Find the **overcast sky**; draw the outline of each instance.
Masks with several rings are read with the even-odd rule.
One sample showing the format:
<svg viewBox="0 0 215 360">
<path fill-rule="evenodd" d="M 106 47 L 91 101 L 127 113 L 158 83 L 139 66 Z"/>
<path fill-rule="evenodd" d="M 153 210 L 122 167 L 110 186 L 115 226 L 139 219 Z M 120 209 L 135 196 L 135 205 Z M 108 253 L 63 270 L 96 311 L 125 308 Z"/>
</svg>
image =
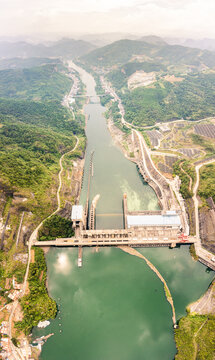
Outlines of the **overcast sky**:
<svg viewBox="0 0 215 360">
<path fill-rule="evenodd" d="M 120 32 L 126 32 L 140 34 L 154 34 L 162 36 L 174 36 L 199 38 L 206 37 L 215 38 L 215 0 L 0 0 L 0 36 L 10 36 L 40 34 L 71 36 L 74 34 L 89 33 Z"/>
</svg>

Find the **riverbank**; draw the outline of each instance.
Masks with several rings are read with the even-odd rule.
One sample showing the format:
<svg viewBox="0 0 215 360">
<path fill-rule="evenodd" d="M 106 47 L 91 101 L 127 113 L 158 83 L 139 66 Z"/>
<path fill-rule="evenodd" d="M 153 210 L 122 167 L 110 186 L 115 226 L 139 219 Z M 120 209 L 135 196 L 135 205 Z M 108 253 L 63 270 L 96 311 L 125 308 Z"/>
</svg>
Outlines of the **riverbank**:
<svg viewBox="0 0 215 360">
<path fill-rule="evenodd" d="M 112 138 L 115 145 L 120 148 L 124 155 L 127 159 L 134 162 L 135 161 L 133 151 L 134 151 L 133 146 L 132 137 L 131 133 L 127 134 L 126 134 L 115 125 L 113 120 L 109 118 L 107 120 L 107 126 Z"/>
<path fill-rule="evenodd" d="M 18 284 L 20 288 L 19 294 L 13 298 L 13 302 L 10 306 L 10 315 L 8 321 L 8 332 L 9 338 L 8 359 L 12 353 L 13 359 L 18 359 L 20 356 L 24 359 L 26 355 L 31 353 L 31 349 L 28 342 L 28 338 L 23 337 L 22 330 L 27 334 L 30 330 L 40 319 L 32 314 L 38 312 L 42 317 L 49 318 L 54 317 L 54 314 L 46 314 L 46 308 L 52 309 L 51 308 L 48 303 L 56 304 L 50 299 L 46 290 L 46 268 L 43 268 L 38 276 L 39 283 L 38 285 L 38 289 L 43 287 L 43 293 L 40 297 L 42 301 L 37 300 L 35 306 L 32 305 L 34 303 L 30 296 L 34 296 L 34 301 L 37 296 L 37 290 L 32 288 L 33 284 L 30 284 L 33 276 L 31 271 L 37 271 L 37 267 L 41 264 L 37 263 L 37 255 L 32 258 L 32 253 L 31 249 L 33 240 L 37 237 L 39 229 L 41 228 L 45 220 L 43 220 L 31 234 L 28 243 L 28 259 L 26 255 L 26 270 L 23 284 Z M 49 187 L 51 201 L 55 196 L 55 209 L 46 219 L 46 220 L 50 218 L 61 211 L 67 211 L 68 204 L 78 200 L 80 194 L 81 182 L 83 174 L 81 168 L 83 169 L 83 160 L 81 160 L 82 152 L 85 147 L 81 134 L 80 136 L 81 144 L 79 144 L 79 140 L 76 135 L 76 145 L 71 150 L 72 141 L 70 145 L 70 150 L 61 155 L 59 162 L 60 171 L 58 173 L 56 166 L 56 176 L 51 177 L 56 187 L 56 194 L 55 191 L 55 187 L 51 185 Z M 21 322 L 17 324 L 17 315 L 19 307 L 20 307 L 19 302 L 21 302 L 23 309 L 23 318 Z M 81 124 L 77 122 L 74 126 L 77 133 L 79 134 Z M 33 307 L 31 312 L 26 313 L 26 309 L 30 310 L 30 306 L 25 306 L 28 301 Z M 40 256 L 40 263 L 45 263 L 45 257 L 43 253 Z M 29 222 L 31 219 L 26 213 L 25 218 L 25 229 L 29 218 Z M 19 331 L 15 329 L 15 322 L 18 327 Z M 16 348 L 15 344 L 19 343 L 19 348 Z M 78 114 L 78 119 L 81 123 L 80 115 Z M 46 215 L 42 208 L 41 209 L 42 214 Z M 49 215 L 52 208 L 53 207 L 49 207 Z M 71 152 L 74 158 L 70 157 Z M 24 238 L 28 237 L 27 233 Z M 67 149 L 68 151 L 69 146 L 68 144 Z M 69 201 L 65 202 L 67 198 Z M 36 358 L 39 356 L 35 354 Z M 79 146 L 79 152 L 77 148 Z M 40 309 L 38 310 L 38 305 Z"/>
<path fill-rule="evenodd" d="M 179 328 L 175 332 L 175 338 L 178 352 L 175 359 L 180 360 L 189 360 L 192 358 L 196 358 L 198 352 L 197 347 L 199 346 L 199 342 L 203 342 L 207 343 L 207 337 L 213 336 L 214 326 L 214 318 L 212 317 L 208 323 L 208 317 L 214 314 L 215 310 L 215 306 L 213 294 L 214 292 L 214 288 L 212 285 L 209 290 L 205 294 L 202 298 L 192 305 L 190 310 L 191 312 L 196 311 L 199 315 L 189 314 L 183 318 L 179 322 Z M 114 123 L 111 119 L 107 119 L 108 127 L 114 142 L 121 150 L 127 159 L 131 160 L 129 157 L 132 148 L 129 149 L 129 139 L 131 142 L 131 136 L 127 135 L 114 125 Z M 213 359 L 213 352 L 209 343 L 208 345 L 209 349 L 207 352 L 205 347 L 203 345 L 199 352 L 202 356 L 202 353 L 206 351 L 207 355 L 207 359 Z M 192 327 L 195 327 L 196 322 L 200 324 L 196 331 L 193 332 Z M 135 249 L 133 254 L 133 249 L 129 249 L 129 253 L 138 256 Z M 126 137 L 127 142 L 128 140 L 127 147 L 124 143 Z M 186 336 L 187 336 L 191 339 L 196 339 L 194 340 L 187 340 Z M 194 345 L 192 349 L 192 341 Z M 202 317 L 201 319 L 201 315 L 205 315 Z M 206 359 L 206 357 L 202 357 L 202 358 Z M 184 333 L 186 333 L 185 337 Z"/>
<path fill-rule="evenodd" d="M 213 280 L 213 281 L 209 288 L 206 292 L 200 299 L 193 303 L 188 306 L 188 313 L 197 313 L 200 315 L 206 315 L 210 314 L 215 315 L 215 280 Z"/>
<path fill-rule="evenodd" d="M 73 353 L 75 360 L 111 359 L 115 360 L 140 358 L 144 356 L 156 360 L 162 358 L 166 359 L 173 358 L 176 350 L 174 341 L 170 308 L 163 293 L 163 286 L 155 274 L 140 259 L 128 255 L 117 249 L 104 249 L 97 253 L 92 253 L 92 249 L 84 249 L 83 260 L 83 266 L 80 270 L 77 265 L 77 250 L 52 248 L 47 255 L 47 264 L 49 271 L 49 286 L 50 294 L 57 300 L 62 311 L 47 330 L 56 334 L 44 345 L 41 356 L 41 360 L 68 359 Z M 93 160 L 94 164 L 94 172 L 90 192 L 90 201 L 97 193 L 101 194 L 97 207 L 97 229 L 114 228 L 119 229 L 122 225 L 121 220 L 123 192 L 127 192 L 130 204 L 135 210 L 148 209 L 157 209 L 157 199 L 151 188 L 143 182 L 138 173 L 134 164 L 127 160 L 119 149 L 115 147 L 103 117 L 104 110 L 95 99 L 86 105 L 85 112 L 90 116 L 86 130 L 88 139 L 86 153 L 85 173 L 80 201 L 85 204 L 89 162 L 91 151 L 95 151 Z M 201 288 L 209 275 L 204 274 L 200 264 L 192 262 L 187 251 L 183 250 L 153 249 L 139 250 L 144 252 L 145 257 L 150 259 L 151 264 L 156 264 L 156 268 L 163 274 L 176 301 L 176 307 L 179 314 L 183 316 L 186 304 L 201 295 Z M 88 82 L 88 94 L 94 97 L 94 84 L 93 79 L 85 74 Z M 193 285 L 195 276 L 201 279 L 198 285 Z M 43 330 L 35 329 L 37 337 Z"/>
<path fill-rule="evenodd" d="M 210 314 L 205 315 L 201 315 L 197 314 L 189 314 L 185 317 L 181 318 L 179 322 L 179 327 L 175 331 L 175 337 L 177 349 L 178 351 L 175 360 L 189 360 L 193 359 L 210 360 L 214 360 L 215 348 L 214 349 L 215 337 L 215 316 Z"/>
</svg>

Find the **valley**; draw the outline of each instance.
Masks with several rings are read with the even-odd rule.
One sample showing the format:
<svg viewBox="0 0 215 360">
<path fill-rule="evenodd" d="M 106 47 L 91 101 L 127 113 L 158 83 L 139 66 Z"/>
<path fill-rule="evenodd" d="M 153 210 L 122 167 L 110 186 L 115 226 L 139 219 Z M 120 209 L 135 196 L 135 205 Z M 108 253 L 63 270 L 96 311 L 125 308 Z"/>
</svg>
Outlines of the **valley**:
<svg viewBox="0 0 215 360">
<path fill-rule="evenodd" d="M 213 52 L 168 44 L 162 39 L 150 37 L 146 40 L 120 40 L 100 48 L 88 43 L 65 40 L 46 46 L 17 46 L 2 47 L 4 56 L 0 61 L 0 233 L 1 239 L 0 264 L 0 297 L 1 307 L 0 318 L 4 359 L 56 359 L 63 355 L 65 359 L 74 351 L 74 359 L 110 358 L 109 343 L 113 350 L 111 359 L 134 359 L 144 355 L 154 360 L 162 358 L 188 359 L 213 359 L 213 334 L 215 323 L 212 303 L 205 312 L 201 310 L 211 297 L 214 290 L 214 282 L 203 299 L 186 316 L 186 307 L 202 296 L 213 279 L 215 245 L 214 208 L 215 194 L 214 182 L 215 166 L 215 90 L 214 86 L 215 56 Z M 71 219 L 72 205 L 85 205 L 88 191 L 90 205 L 97 196 L 95 223 L 97 232 L 109 229 L 115 234 L 117 228 L 123 233 L 124 226 L 122 200 L 126 192 L 128 200 L 128 214 L 176 211 L 180 216 L 181 229 L 170 243 L 166 237 L 161 240 L 172 248 L 175 241 L 180 245 L 172 250 L 165 248 L 140 248 L 137 257 L 147 260 L 145 265 L 137 258 L 130 256 L 136 250 L 121 248 L 103 248 L 97 243 L 95 248 L 85 249 L 83 253 L 83 269 L 77 269 L 75 249 L 55 247 L 44 252 L 33 244 L 41 247 L 42 242 L 53 245 L 56 239 L 73 239 L 75 234 Z M 158 268 L 167 297 L 146 264 L 150 264 L 151 269 Z M 173 331 L 171 323 L 171 310 L 166 298 L 176 312 Z M 37 324 L 49 319 L 50 324 L 47 329 L 38 329 Z M 143 236 L 149 247 L 153 238 L 151 234 Z M 132 246 L 140 235 L 136 228 Z M 127 354 L 122 349 L 126 338 Z M 23 51 L 28 52 L 28 58 L 22 58 Z M 90 188 L 88 184 L 90 170 L 92 178 Z M 192 243 L 189 250 L 183 243 Z M 93 170 L 89 166 L 93 155 Z M 86 339 L 82 348 L 80 339 Z M 108 342 L 104 335 L 108 331 Z M 134 311 L 135 302 L 138 310 Z M 120 325 L 116 325 L 115 317 Z"/>
</svg>

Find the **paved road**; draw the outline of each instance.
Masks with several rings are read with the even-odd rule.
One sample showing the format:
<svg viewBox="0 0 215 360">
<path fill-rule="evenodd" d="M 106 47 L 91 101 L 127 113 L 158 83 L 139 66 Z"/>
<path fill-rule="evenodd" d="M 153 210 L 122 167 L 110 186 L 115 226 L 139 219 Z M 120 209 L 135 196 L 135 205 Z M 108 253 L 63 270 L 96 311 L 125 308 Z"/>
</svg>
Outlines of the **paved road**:
<svg viewBox="0 0 215 360">
<path fill-rule="evenodd" d="M 142 146 L 144 145 L 146 151 L 148 155 L 152 165 L 155 169 L 165 181 L 169 184 L 172 193 L 172 197 L 174 200 L 174 194 L 175 194 L 181 209 L 183 218 L 183 224 L 184 232 L 187 236 L 189 233 L 189 228 L 188 221 L 186 215 L 186 211 L 184 201 L 175 183 L 175 181 L 171 181 L 165 178 L 159 171 L 155 166 L 152 160 L 151 159 L 151 154 L 154 153 L 150 151 L 145 143 L 145 142 L 142 136 L 136 129 L 137 127 L 125 121 L 124 117 L 125 111 L 121 100 L 109 83 L 102 77 L 102 81 L 103 85 L 108 92 L 114 97 L 115 101 L 118 101 L 120 112 L 122 117 L 121 120 L 122 125 L 126 125 L 129 128 L 136 132 L 140 142 L 141 150 L 143 158 L 143 163 L 144 161 L 143 150 Z M 145 126 L 147 127 L 143 127 L 143 129 L 148 129 L 152 127 L 150 126 Z M 177 120 L 173 123 L 183 121 L 185 120 Z M 155 180 L 152 178 L 155 182 L 157 184 Z M 199 122 L 201 121 L 203 120 L 199 120 Z M 157 125 L 159 124 L 158 122 Z"/>
<path fill-rule="evenodd" d="M 199 212 L 198 210 L 199 206 L 199 202 L 197 197 L 197 193 L 199 185 L 200 180 L 199 171 L 202 166 L 210 164 L 214 162 L 215 162 L 215 159 L 210 159 L 212 160 L 207 160 L 203 163 L 196 165 L 195 169 L 196 173 L 196 181 L 193 190 L 193 194 L 194 192 L 193 198 L 195 210 L 195 214 L 196 232 L 196 237 L 197 241 L 195 245 L 195 250 L 197 255 L 204 260 L 210 265 L 211 265 L 213 269 L 215 266 L 215 262 L 211 259 L 214 258 L 213 254 L 208 251 L 202 247 L 201 242 L 199 227 Z"/>
<path fill-rule="evenodd" d="M 147 153 L 150 160 L 152 159 L 151 158 L 150 153 L 146 150 L 149 150 L 146 148 L 144 140 L 142 136 L 137 130 L 133 130 L 136 134 L 138 137 L 141 151 L 142 159 L 144 167 L 144 168 L 147 172 L 149 178 L 151 178 L 160 190 L 162 194 L 162 199 L 166 198 L 163 192 L 162 186 L 160 186 L 160 185 L 154 177 L 152 177 L 152 176 L 149 170 L 148 170 L 145 158 L 143 147 L 143 145 Z M 153 165 L 152 161 L 151 161 L 152 165 Z M 163 207 L 165 207 L 164 204 Z"/>
<path fill-rule="evenodd" d="M 195 184 L 193 189 L 194 193 L 193 199 L 195 208 L 196 230 L 197 243 L 195 246 L 197 254 L 214 267 L 215 263 L 211 259 L 213 255 L 201 247 L 201 240 L 199 234 L 199 228 L 198 205 L 198 201 L 196 196 L 199 184 L 199 169 L 204 165 L 209 164 L 215 161 L 215 159 L 211 160 L 196 166 L 196 170 L 197 180 Z M 122 117 L 121 120 L 122 125 L 126 125 L 129 128 L 136 132 L 140 141 L 142 156 L 143 154 L 142 147 L 144 143 L 140 140 L 141 136 L 139 132 L 134 128 L 138 128 L 137 127 L 125 121 L 124 117 L 125 111 L 121 100 L 109 83 L 103 78 L 102 81 L 103 85 L 107 91 L 111 94 L 118 103 L 119 109 Z M 167 179 L 166 180 L 169 185 L 172 192 L 175 193 L 177 199 L 180 205 L 182 211 L 184 226 L 184 233 L 188 235 L 189 233 L 189 228 L 184 201 L 179 191 L 175 182 Z M 144 141 L 145 148 L 147 152 L 153 166 L 154 168 L 154 164 L 151 159 L 150 152 Z M 200 123 L 207 119 L 201 119 L 194 123 Z M 170 123 L 175 123 L 180 122 L 185 120 L 182 119 Z M 150 128 L 150 126 L 142 127 L 144 129 Z M 212 118 L 207 118 L 208 120 Z M 160 172 L 157 169 L 155 170 Z M 159 125 L 159 123 L 156 124 Z"/>
<path fill-rule="evenodd" d="M 205 165 L 207 165 L 215 161 L 215 159 L 212 159 L 208 161 L 207 160 L 203 163 L 196 165 L 195 169 L 196 173 L 196 181 L 193 190 L 193 199 L 195 208 L 195 212 L 196 230 L 196 234 L 197 240 L 200 244 L 199 226 L 199 222 L 198 207 L 199 203 L 197 197 L 197 193 L 199 185 L 200 178 L 199 173 L 200 168 Z"/>
<path fill-rule="evenodd" d="M 19 298 L 20 298 L 24 296 L 26 291 L 27 282 L 29 271 L 31 260 L 31 249 L 33 244 L 37 237 L 39 229 L 40 229 L 44 222 L 46 220 L 58 212 L 60 209 L 61 204 L 60 199 L 60 193 L 62 185 L 62 181 L 61 176 L 63 171 L 63 167 L 62 163 L 64 156 L 74 151 L 77 147 L 79 143 L 79 139 L 76 135 L 76 143 L 73 149 L 62 155 L 59 162 L 60 166 L 60 171 L 58 175 L 59 179 L 59 184 L 57 192 L 57 201 L 58 205 L 57 209 L 40 223 L 32 233 L 29 239 L 28 244 L 28 261 L 25 275 L 23 284 L 22 289 L 20 292 Z M 13 305 L 9 319 L 9 334 L 10 340 L 12 337 L 12 322 L 14 314 L 16 310 L 16 308 L 19 302 L 19 299 L 18 299 L 13 302 Z M 27 357 L 23 357 L 23 355 L 21 354 L 19 349 L 14 346 L 11 341 L 11 346 L 13 350 L 13 355 L 15 360 L 20 360 L 20 359 L 24 360 L 29 358 Z"/>
</svg>

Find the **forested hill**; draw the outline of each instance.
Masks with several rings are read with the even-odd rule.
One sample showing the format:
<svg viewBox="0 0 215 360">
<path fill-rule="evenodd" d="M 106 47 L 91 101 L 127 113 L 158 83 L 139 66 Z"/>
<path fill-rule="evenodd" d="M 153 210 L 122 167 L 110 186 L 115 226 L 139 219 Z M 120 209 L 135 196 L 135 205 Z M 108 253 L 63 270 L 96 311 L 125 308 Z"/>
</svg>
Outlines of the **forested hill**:
<svg viewBox="0 0 215 360">
<path fill-rule="evenodd" d="M 136 57 L 144 61 L 155 61 L 165 65 L 170 65 L 183 64 L 193 66 L 199 66 L 203 64 L 210 67 L 215 67 L 215 53 L 186 47 L 178 45 L 170 45 L 160 42 L 151 41 L 151 44 L 149 38 L 148 41 L 124 40 L 117 41 L 111 44 L 95 50 L 81 57 L 81 60 L 87 64 L 93 66 L 106 66 L 104 67 L 127 63 Z"/>
<path fill-rule="evenodd" d="M 107 81 L 109 81 L 116 90 L 123 103 L 125 110 L 125 120 L 136 126 L 154 125 L 158 122 L 162 122 L 176 120 L 183 118 L 189 120 L 198 120 L 215 115 L 215 88 L 214 84 L 215 76 L 215 53 L 186 47 L 177 45 L 169 45 L 159 38 L 147 37 L 141 41 L 131 40 L 121 40 L 101 48 L 97 49 L 79 59 L 89 71 L 105 76 Z M 111 111 L 113 118 L 119 119 L 119 113 L 112 107 Z"/>
<path fill-rule="evenodd" d="M 66 198 L 73 202 L 74 198 L 71 192 L 71 183 L 73 163 L 73 159 L 81 156 L 84 148 L 84 132 L 85 118 L 81 111 L 82 99 L 77 100 L 73 105 L 72 111 L 62 105 L 62 100 L 70 91 L 75 81 L 80 90 L 82 85 L 78 75 L 67 68 L 59 60 L 53 61 L 29 59 L 27 69 L 22 66 L 27 62 L 22 59 L 19 63 L 21 69 L 8 69 L 0 71 L 0 240 L 0 285 L 1 289 L 0 298 L 1 307 L 10 302 L 8 295 L 13 293 L 14 289 L 13 278 L 19 283 L 23 282 L 26 271 L 27 249 L 25 245 L 36 226 L 56 210 L 58 204 L 56 195 L 59 184 L 60 160 L 63 154 L 69 152 L 70 156 L 65 156 L 62 162 L 63 169 L 61 176 L 62 183 L 60 197 L 62 208 Z M 15 343 L 19 343 L 17 339 L 23 337 L 22 330 L 27 335 L 40 320 L 54 318 L 56 314 L 56 304 L 49 297 L 45 287 L 46 279 L 46 268 L 43 253 L 36 250 L 33 255 L 34 259 L 30 265 L 28 280 L 28 293 L 22 300 L 23 314 L 21 322 L 13 321 L 14 335 Z M 55 226 L 61 237 L 61 225 L 66 236 L 73 234 L 73 230 L 70 222 L 56 215 L 54 218 Z M 1 320 L 8 321 L 8 312 L 2 312 Z M 77 150 L 70 153 L 77 143 Z M 75 134 L 80 138 L 78 144 Z M 3 66 L 9 66 L 5 60 Z M 42 65 L 34 67 L 29 65 Z M 17 63 L 17 59 L 12 61 Z"/>
<path fill-rule="evenodd" d="M 62 100 L 63 95 L 68 92 L 70 88 L 72 83 L 70 79 L 66 76 L 58 69 L 58 65 L 54 64 L 47 64 L 42 66 L 26 69 L 16 69 L 0 70 L 0 97 L 12 98 L 21 99 L 28 99 L 40 101 L 55 100 Z"/>
<path fill-rule="evenodd" d="M 5 59 L 0 59 L 0 70 L 11 69 L 25 69 L 43 65 L 48 64 L 56 64 L 60 65 L 61 64 L 61 60 L 56 58 L 41 58 L 37 57 L 23 58 L 16 57 L 9 59 L 3 58 Z"/>
<path fill-rule="evenodd" d="M 34 125 L 38 127 L 42 127 L 46 129 L 49 129 L 66 134 L 71 136 L 71 133 L 77 134 L 81 133 L 85 134 L 79 121 L 75 121 L 71 115 L 70 111 L 67 108 L 63 107 L 59 101 L 39 102 L 26 100 L 6 99 L 0 98 L 0 123 L 4 123 L 10 121 L 18 121 L 30 125 Z"/>
<path fill-rule="evenodd" d="M 37 194 L 34 198 L 34 203 L 38 201 L 38 197 L 42 196 L 50 184 L 51 179 L 58 169 L 59 158 L 65 152 L 71 149 L 75 143 L 75 139 L 74 134 L 78 134 L 85 135 L 79 117 L 75 120 L 69 110 L 61 105 L 64 95 L 68 93 L 73 83 L 72 79 L 67 75 L 67 69 L 57 62 L 56 64 L 48 64 L 41 66 L 27 69 L 5 70 L 0 71 L 0 188 L 10 188 L 16 191 L 23 189 L 30 191 Z M 28 209 L 28 201 L 24 206 Z"/>
<path fill-rule="evenodd" d="M 154 45 L 142 41 L 128 40 L 120 40 L 111 44 L 97 49 L 93 51 L 88 54 L 81 57 L 83 61 L 90 65 L 99 66 L 111 66 L 128 62 L 134 54 L 138 55 L 140 54 L 144 54 L 148 57 L 151 53 Z"/>
<path fill-rule="evenodd" d="M 81 40 L 67 39 L 63 39 L 59 41 L 54 42 L 49 45 L 39 44 L 32 44 L 25 42 L 0 42 L 0 58 L 27 57 L 63 57 L 74 58 L 83 55 L 97 47 L 86 41 Z"/>
</svg>

